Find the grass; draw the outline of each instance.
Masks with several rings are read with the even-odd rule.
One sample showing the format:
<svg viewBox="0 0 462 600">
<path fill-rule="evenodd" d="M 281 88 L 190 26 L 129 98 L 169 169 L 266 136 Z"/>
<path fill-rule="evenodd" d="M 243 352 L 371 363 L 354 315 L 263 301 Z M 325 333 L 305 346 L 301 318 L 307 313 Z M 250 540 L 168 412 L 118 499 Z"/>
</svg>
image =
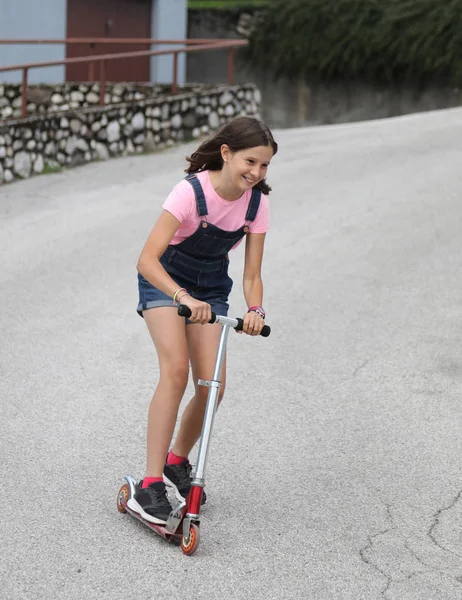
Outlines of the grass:
<svg viewBox="0 0 462 600">
<path fill-rule="evenodd" d="M 40 174 L 44 175 L 63 172 L 64 167 L 58 164 L 52 164 L 46 163 L 44 167 L 44 168 Z"/>
</svg>

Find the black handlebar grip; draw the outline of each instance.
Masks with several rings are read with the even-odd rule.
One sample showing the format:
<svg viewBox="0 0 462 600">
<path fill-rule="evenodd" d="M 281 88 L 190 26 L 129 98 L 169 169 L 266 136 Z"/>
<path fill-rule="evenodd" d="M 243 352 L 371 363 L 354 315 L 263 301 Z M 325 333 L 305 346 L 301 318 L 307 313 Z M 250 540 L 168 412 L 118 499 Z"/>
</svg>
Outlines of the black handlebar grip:
<svg viewBox="0 0 462 600">
<path fill-rule="evenodd" d="M 271 331 L 271 330 L 270 326 L 266 325 L 265 324 L 260 334 L 263 337 L 267 337 L 270 335 Z"/>
<path fill-rule="evenodd" d="M 190 308 L 185 305 L 180 305 L 178 309 L 178 315 L 181 317 L 189 318 L 191 316 L 192 312 Z M 212 311 L 212 317 L 209 323 L 212 324 L 216 322 L 216 315 L 217 314 Z"/>
<path fill-rule="evenodd" d="M 190 308 L 185 305 L 180 305 L 178 309 L 178 315 L 181 317 L 189 318 L 191 316 L 192 312 Z"/>
<path fill-rule="evenodd" d="M 260 334 L 263 337 L 267 337 L 270 335 L 271 329 L 268 325 L 264 325 L 264 326 Z M 237 318 L 238 324 L 236 328 L 234 329 L 237 331 L 242 331 L 244 322 L 242 318 Z"/>
</svg>

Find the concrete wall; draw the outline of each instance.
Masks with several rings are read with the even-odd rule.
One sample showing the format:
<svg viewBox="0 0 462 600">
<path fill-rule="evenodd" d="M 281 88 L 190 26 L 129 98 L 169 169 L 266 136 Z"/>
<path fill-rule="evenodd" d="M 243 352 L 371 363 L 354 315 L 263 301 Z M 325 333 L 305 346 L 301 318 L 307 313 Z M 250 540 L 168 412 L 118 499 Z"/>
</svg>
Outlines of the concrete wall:
<svg viewBox="0 0 462 600">
<path fill-rule="evenodd" d="M 158 39 L 185 39 L 187 36 L 187 0 L 153 0 L 152 15 L 152 37 Z M 157 83 L 169 83 L 172 81 L 173 67 L 173 56 L 152 57 L 151 62 L 151 81 Z M 184 83 L 186 75 L 186 63 L 185 54 L 180 54 L 178 64 L 178 84 Z M 160 45 L 152 48 L 155 49 L 171 49 L 175 46 L 164 46 Z"/>
<path fill-rule="evenodd" d="M 423 87 L 408 85 L 379 86 L 360 82 L 330 83 L 312 82 L 308 84 L 304 82 L 281 81 L 276 83 L 260 72 L 259 76 L 247 80 L 257 83 L 262 95 L 262 104 L 261 111 L 262 117 L 272 128 L 301 127 L 305 126 L 322 125 L 386 118 L 413 113 L 456 107 L 462 105 L 462 91 L 456 88 L 434 84 Z"/>
<path fill-rule="evenodd" d="M 0 38 L 57 38 L 62 39 L 66 37 L 66 0 L 0 0 Z M 0 66 L 58 60 L 65 59 L 65 45 L 0 45 Z M 42 69 L 33 69 L 29 71 L 29 83 L 60 83 L 64 81 L 65 73 L 64 65 Z M 19 83 L 22 77 L 22 71 L 0 72 L 0 82 Z"/>
<path fill-rule="evenodd" d="M 244 39 L 236 30 L 237 20 L 234 11 L 202 10 L 195 9 L 188 11 L 188 23 L 187 38 L 194 38 Z M 187 82 L 194 82 L 202 81 L 206 83 L 225 82 L 227 78 L 228 60 L 228 50 L 214 50 L 213 51 L 195 52 L 187 55 Z M 239 58 L 241 51 L 235 50 L 237 61 L 236 76 L 241 79 L 248 76 L 239 66 Z"/>
</svg>

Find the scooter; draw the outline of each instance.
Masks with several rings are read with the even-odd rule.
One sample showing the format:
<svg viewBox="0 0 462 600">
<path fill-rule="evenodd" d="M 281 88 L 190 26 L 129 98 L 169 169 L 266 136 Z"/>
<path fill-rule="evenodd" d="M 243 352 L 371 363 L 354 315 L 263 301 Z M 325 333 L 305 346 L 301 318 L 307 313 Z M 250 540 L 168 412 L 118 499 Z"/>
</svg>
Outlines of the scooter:
<svg viewBox="0 0 462 600">
<path fill-rule="evenodd" d="M 121 487 L 117 496 L 117 508 L 120 513 L 127 513 L 140 521 L 156 533 L 168 541 L 180 545 L 184 554 L 190 556 L 194 554 L 199 546 L 200 536 L 199 528 L 200 522 L 200 510 L 205 480 L 205 472 L 214 418 L 218 404 L 219 390 L 222 384 L 219 379 L 224 359 L 229 330 L 232 328 L 240 332 L 243 328 L 243 320 L 239 318 L 233 318 L 217 315 L 212 312 L 212 318 L 208 323 L 218 323 L 223 326 L 220 338 L 212 381 L 199 380 L 198 384 L 209 388 L 195 471 L 192 476 L 191 488 L 187 498 L 178 504 L 171 512 L 165 525 L 154 524 L 146 520 L 130 507 L 130 501 L 134 496 L 141 482 L 130 475 L 125 476 L 125 482 Z M 187 318 L 191 316 L 191 311 L 186 305 L 180 305 L 178 309 L 179 316 Z M 267 338 L 271 331 L 270 327 L 265 325 L 260 335 Z"/>
</svg>

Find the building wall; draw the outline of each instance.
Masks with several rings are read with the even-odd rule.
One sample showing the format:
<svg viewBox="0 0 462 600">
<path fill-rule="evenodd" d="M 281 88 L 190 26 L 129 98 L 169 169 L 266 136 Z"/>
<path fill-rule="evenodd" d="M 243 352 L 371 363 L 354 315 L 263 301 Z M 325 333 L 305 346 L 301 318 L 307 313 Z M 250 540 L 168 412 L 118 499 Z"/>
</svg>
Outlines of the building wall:
<svg viewBox="0 0 462 600">
<path fill-rule="evenodd" d="M 152 0 L 67 0 L 67 38 L 103 38 L 107 40 L 119 38 L 151 38 L 151 30 Z M 106 80 L 110 82 L 150 82 L 150 56 L 143 57 L 112 60 L 108 60 L 105 67 Z M 112 43 L 108 45 L 96 44 L 68 44 L 66 57 L 86 57 L 104 54 L 116 54 L 150 50 L 150 44 L 122 44 Z M 66 81 L 71 82 L 85 82 L 89 80 L 90 63 L 73 63 L 66 66 Z M 94 76 L 98 82 L 101 75 L 99 61 L 95 61 L 94 66 Z"/>
<path fill-rule="evenodd" d="M 45 39 L 49 38 L 66 39 L 67 7 L 67 0 L 0 0 L 0 38 L 15 39 L 13 38 Z M 187 37 L 187 0 L 153 0 L 152 12 L 151 37 L 158 39 L 183 39 Z M 0 65 L 4 66 L 65 59 L 66 49 L 64 45 L 0 45 Z M 151 58 L 150 74 L 152 82 L 171 83 L 173 68 L 173 56 Z M 29 83 L 61 83 L 65 81 L 65 66 L 29 70 Z M 21 83 L 22 71 L 0 73 L 0 82 L 11 83 Z M 178 82 L 184 84 L 186 67 L 185 54 L 179 57 Z M 153 46 L 153 49 L 163 49 L 167 46 Z"/>
<path fill-rule="evenodd" d="M 159 39 L 185 39 L 187 36 L 187 0 L 153 0 L 152 19 L 152 38 Z M 159 57 L 152 57 L 151 62 L 151 81 L 158 83 L 169 83 L 172 81 L 173 65 L 173 55 L 168 55 Z M 178 64 L 178 84 L 184 83 L 186 75 L 186 62 L 184 54 L 180 54 Z M 174 46 L 153 46 L 153 49 L 170 49 Z"/>
<path fill-rule="evenodd" d="M 0 0 L 0 38 L 55 38 L 62 39 L 66 37 L 66 0 Z M 65 45 L 0 45 L 0 66 L 38 62 L 61 60 L 65 58 Z M 29 83 L 60 83 L 64 81 L 64 65 L 42 69 L 33 69 L 29 71 L 28 77 Z M 21 82 L 22 76 L 21 70 L 11 72 L 0 72 L 0 82 L 17 83 Z"/>
</svg>

